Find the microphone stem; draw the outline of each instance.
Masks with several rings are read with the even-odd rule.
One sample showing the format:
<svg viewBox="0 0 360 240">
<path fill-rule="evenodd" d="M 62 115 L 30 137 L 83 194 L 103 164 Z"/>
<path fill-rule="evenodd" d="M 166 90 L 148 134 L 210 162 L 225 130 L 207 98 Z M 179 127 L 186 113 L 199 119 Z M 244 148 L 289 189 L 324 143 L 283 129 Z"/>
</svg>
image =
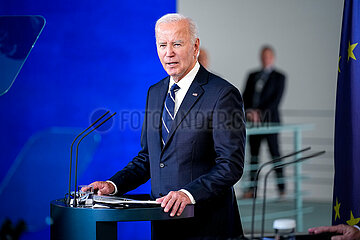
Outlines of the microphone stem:
<svg viewBox="0 0 360 240">
<path fill-rule="evenodd" d="M 262 225 L 261 232 L 261 239 L 263 239 L 264 235 L 265 216 L 266 202 L 266 197 L 267 181 L 268 175 L 276 168 L 272 168 L 271 170 L 266 173 L 264 180 L 263 198 L 262 215 L 262 223 L 261 227 Z"/>
<path fill-rule="evenodd" d="M 82 140 L 87 136 L 98 128 L 110 119 L 117 113 L 115 112 L 95 127 L 90 131 L 87 133 L 78 141 L 76 149 L 76 154 L 75 171 L 75 187 L 74 204 L 75 208 L 77 205 L 76 198 L 77 184 L 77 177 L 78 159 L 78 152 L 79 146 Z"/>
<path fill-rule="evenodd" d="M 255 238 L 254 237 L 254 226 L 255 220 L 254 222 L 255 214 L 255 209 L 257 194 L 258 181 L 261 170 L 266 166 L 270 164 L 276 163 L 278 161 L 298 154 L 302 152 L 307 151 L 311 149 L 311 147 L 308 147 L 303 149 L 286 155 L 278 158 L 276 158 L 270 161 L 265 163 L 258 168 L 254 181 L 253 196 L 252 210 L 251 233 L 251 239 Z"/>
<path fill-rule="evenodd" d="M 106 115 L 110 112 L 109 110 L 106 112 L 99 118 L 95 121 L 87 128 L 79 134 L 76 137 L 73 141 L 70 148 L 70 158 L 69 181 L 69 190 L 67 199 L 67 203 L 68 207 L 70 205 L 71 191 L 71 184 L 72 166 L 72 160 L 73 150 L 73 146 L 77 139 L 85 132 L 93 126 L 99 121 Z M 76 195 L 76 188 L 75 190 L 74 189 Z"/>
<path fill-rule="evenodd" d="M 325 153 L 325 151 L 321 151 L 308 156 L 297 159 L 286 163 L 280 164 L 271 168 L 266 174 L 264 180 L 264 186 L 263 207 L 262 218 L 261 237 L 262 239 L 264 236 L 264 226 L 265 220 L 266 198 L 267 179 L 270 173 L 275 170 L 280 168 L 284 168 L 286 166 L 301 162 L 308 159 L 315 157 L 316 157 Z"/>
</svg>

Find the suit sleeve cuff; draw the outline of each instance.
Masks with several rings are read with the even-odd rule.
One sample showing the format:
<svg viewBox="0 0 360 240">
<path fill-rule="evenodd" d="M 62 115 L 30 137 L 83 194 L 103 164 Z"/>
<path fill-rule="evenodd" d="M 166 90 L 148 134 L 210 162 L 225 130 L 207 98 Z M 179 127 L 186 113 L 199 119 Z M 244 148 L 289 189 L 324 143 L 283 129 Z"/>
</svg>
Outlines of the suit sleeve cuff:
<svg viewBox="0 0 360 240">
<path fill-rule="evenodd" d="M 195 204 L 196 202 L 194 198 L 190 192 L 184 189 L 182 189 L 178 190 L 186 194 L 189 198 L 192 204 Z"/>
<path fill-rule="evenodd" d="M 116 195 L 118 192 L 117 187 L 114 182 L 113 182 L 109 180 L 105 182 L 111 183 L 114 187 L 115 189 L 113 193 L 109 194 L 110 195 Z"/>
</svg>

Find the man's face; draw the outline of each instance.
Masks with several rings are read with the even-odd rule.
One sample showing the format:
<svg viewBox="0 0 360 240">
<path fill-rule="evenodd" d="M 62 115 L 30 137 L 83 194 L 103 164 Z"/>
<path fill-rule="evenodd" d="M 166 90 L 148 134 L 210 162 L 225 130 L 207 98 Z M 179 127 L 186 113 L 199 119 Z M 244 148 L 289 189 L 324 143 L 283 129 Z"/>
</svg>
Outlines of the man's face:
<svg viewBox="0 0 360 240">
<path fill-rule="evenodd" d="M 169 75 L 173 77 L 174 81 L 177 82 L 181 80 L 194 66 L 196 62 L 196 57 L 198 53 L 199 49 L 199 39 L 196 39 L 195 44 L 192 43 L 191 38 L 189 31 L 189 26 L 187 20 L 180 20 L 182 21 L 167 23 L 163 23 L 159 24 L 156 30 L 156 36 L 157 50 L 159 58 L 165 70 Z"/>
<path fill-rule="evenodd" d="M 274 55 L 272 51 L 268 49 L 266 49 L 262 52 L 261 57 L 262 66 L 265 68 L 272 66 L 274 63 L 275 59 Z"/>
</svg>

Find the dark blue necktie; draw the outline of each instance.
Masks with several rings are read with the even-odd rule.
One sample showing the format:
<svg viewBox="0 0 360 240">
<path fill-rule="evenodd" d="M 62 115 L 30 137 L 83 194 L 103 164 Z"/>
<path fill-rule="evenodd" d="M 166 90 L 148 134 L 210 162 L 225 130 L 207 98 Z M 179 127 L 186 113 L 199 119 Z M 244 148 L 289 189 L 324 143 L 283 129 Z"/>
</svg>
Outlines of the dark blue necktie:
<svg viewBox="0 0 360 240">
<path fill-rule="evenodd" d="M 164 106 L 162 117 L 162 142 L 163 146 L 165 145 L 172 123 L 175 117 L 175 92 L 180 88 L 177 84 L 173 84 L 171 87 L 170 91 L 168 93 L 165 101 Z"/>
</svg>

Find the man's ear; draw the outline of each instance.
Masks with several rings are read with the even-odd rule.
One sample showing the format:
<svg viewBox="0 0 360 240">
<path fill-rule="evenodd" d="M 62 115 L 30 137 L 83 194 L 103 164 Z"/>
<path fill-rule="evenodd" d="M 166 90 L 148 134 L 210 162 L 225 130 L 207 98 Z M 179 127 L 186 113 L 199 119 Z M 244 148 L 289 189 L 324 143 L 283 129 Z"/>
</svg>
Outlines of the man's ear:
<svg viewBox="0 0 360 240">
<path fill-rule="evenodd" d="M 198 57 L 199 53 L 200 46 L 200 42 L 199 38 L 196 38 L 194 46 L 194 56 L 197 57 Z"/>
</svg>

